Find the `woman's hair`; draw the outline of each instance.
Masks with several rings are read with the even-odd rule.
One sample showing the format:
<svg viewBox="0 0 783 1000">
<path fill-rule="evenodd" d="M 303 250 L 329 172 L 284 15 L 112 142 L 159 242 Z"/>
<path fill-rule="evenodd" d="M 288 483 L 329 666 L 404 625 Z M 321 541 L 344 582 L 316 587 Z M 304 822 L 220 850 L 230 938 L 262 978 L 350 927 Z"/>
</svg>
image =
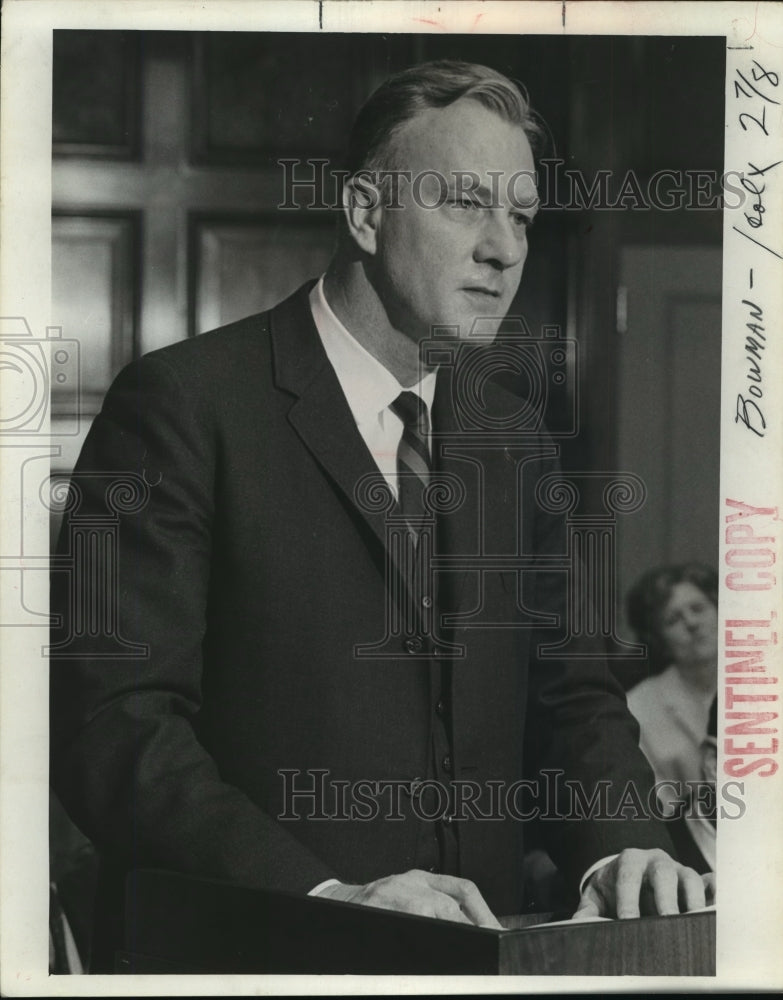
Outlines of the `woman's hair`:
<svg viewBox="0 0 783 1000">
<path fill-rule="evenodd" d="M 714 570 L 696 562 L 671 566 L 658 567 L 644 574 L 629 591 L 627 599 L 627 614 L 630 624 L 639 640 L 648 646 L 649 663 L 653 671 L 660 671 L 668 665 L 668 649 L 661 635 L 661 617 L 664 609 L 671 597 L 674 587 L 681 583 L 692 583 L 717 607 L 718 599 L 718 573 Z"/>
<path fill-rule="evenodd" d="M 361 169 L 376 170 L 405 169 L 395 159 L 395 138 L 400 129 L 417 114 L 425 109 L 445 107 L 463 97 L 470 97 L 512 124 L 518 124 L 524 131 L 535 155 L 539 155 L 548 137 L 547 127 L 531 108 L 524 88 L 497 71 L 483 65 L 453 60 L 437 60 L 418 65 L 396 74 L 384 82 L 371 96 L 361 109 L 355 121 L 351 134 L 344 166 L 351 176 Z"/>
</svg>

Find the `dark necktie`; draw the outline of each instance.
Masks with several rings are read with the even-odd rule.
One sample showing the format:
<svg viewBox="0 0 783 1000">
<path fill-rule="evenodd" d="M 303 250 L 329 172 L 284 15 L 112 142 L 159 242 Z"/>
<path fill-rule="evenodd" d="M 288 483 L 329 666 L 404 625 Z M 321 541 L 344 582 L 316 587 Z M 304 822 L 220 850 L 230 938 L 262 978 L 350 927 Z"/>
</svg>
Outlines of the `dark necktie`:
<svg viewBox="0 0 783 1000">
<path fill-rule="evenodd" d="M 429 418 L 427 406 L 418 395 L 410 391 L 403 391 L 391 405 L 391 409 L 403 423 L 404 427 L 397 454 L 398 498 L 400 509 L 412 533 L 417 537 L 421 529 L 422 519 L 427 512 L 424 501 L 424 492 L 430 480 L 431 464 L 428 444 Z"/>
</svg>

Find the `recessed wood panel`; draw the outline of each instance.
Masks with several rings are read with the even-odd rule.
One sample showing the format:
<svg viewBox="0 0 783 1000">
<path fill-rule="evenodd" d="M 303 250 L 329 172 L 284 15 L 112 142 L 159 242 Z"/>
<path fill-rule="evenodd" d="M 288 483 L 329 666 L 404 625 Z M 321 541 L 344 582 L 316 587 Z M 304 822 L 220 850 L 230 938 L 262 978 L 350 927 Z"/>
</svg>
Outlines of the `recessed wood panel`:
<svg viewBox="0 0 783 1000">
<path fill-rule="evenodd" d="M 62 215 L 55 213 L 52 226 L 52 323 L 62 329 L 64 353 L 68 352 L 68 377 L 59 385 L 54 372 L 52 380 L 52 414 L 62 416 L 77 413 L 87 416 L 95 413 L 114 376 L 134 356 L 136 343 L 138 222 L 134 213 L 112 215 Z M 79 367 L 77 376 L 70 370 Z M 53 366 L 57 359 L 53 348 Z"/>
<path fill-rule="evenodd" d="M 213 32 L 194 35 L 192 69 L 192 159 L 198 163 L 274 165 L 279 156 L 309 157 L 343 152 L 355 112 L 377 83 L 388 74 L 373 72 L 373 66 L 383 66 L 395 58 L 400 45 L 387 37 L 350 34 L 260 33 Z"/>
<path fill-rule="evenodd" d="M 701 558 L 718 560 L 717 539 L 719 535 L 720 410 L 721 362 L 720 348 L 722 319 L 720 293 L 711 296 L 689 295 L 671 297 L 667 326 L 671 348 L 671 374 L 669 384 L 669 459 L 668 464 L 669 508 L 666 513 L 670 551 L 687 554 L 693 546 L 693 524 L 699 525 L 699 535 L 714 536 L 716 542 L 709 548 L 702 542 Z"/>
<path fill-rule="evenodd" d="M 307 280 L 321 275 L 330 259 L 334 243 L 334 223 L 330 219 L 326 224 L 294 222 L 284 223 L 274 216 L 257 221 L 196 218 L 191 220 L 191 248 L 192 316 L 190 329 L 194 333 L 200 333 L 274 306 Z"/>
<path fill-rule="evenodd" d="M 116 31 L 54 30 L 53 35 L 53 153 L 62 156 L 85 156 L 112 159 L 135 159 L 140 153 L 140 108 L 139 33 Z"/>
<path fill-rule="evenodd" d="M 621 299 L 627 303 L 619 321 L 617 468 L 640 475 L 647 489 L 647 501 L 640 511 L 617 519 L 619 593 L 624 595 L 642 573 L 654 567 L 691 561 L 717 565 L 720 435 L 721 293 L 722 257 L 720 247 L 632 246 L 624 247 L 620 260 Z"/>
</svg>

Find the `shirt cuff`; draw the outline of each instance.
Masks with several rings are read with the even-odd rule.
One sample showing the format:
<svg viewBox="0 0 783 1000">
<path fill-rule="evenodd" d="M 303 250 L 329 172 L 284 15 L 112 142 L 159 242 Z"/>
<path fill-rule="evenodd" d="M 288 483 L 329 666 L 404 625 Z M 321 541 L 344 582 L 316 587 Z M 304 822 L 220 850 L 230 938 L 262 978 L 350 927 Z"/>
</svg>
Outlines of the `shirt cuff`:
<svg viewBox="0 0 783 1000">
<path fill-rule="evenodd" d="M 307 896 L 318 896 L 327 888 L 333 885 L 337 885 L 341 884 L 339 880 L 333 878 L 321 882 L 308 892 Z"/>
<path fill-rule="evenodd" d="M 588 880 L 595 872 L 609 863 L 619 856 L 618 853 L 601 859 L 594 863 L 583 875 L 579 885 L 579 893 L 581 897 L 585 885 Z M 323 883 L 325 886 L 327 883 Z"/>
</svg>

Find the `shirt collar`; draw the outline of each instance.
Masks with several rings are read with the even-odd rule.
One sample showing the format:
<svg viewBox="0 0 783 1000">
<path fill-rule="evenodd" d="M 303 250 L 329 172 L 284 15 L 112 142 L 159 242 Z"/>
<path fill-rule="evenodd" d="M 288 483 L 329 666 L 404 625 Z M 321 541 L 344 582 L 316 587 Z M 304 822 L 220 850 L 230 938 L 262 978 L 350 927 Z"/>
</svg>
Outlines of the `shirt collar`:
<svg viewBox="0 0 783 1000">
<path fill-rule="evenodd" d="M 385 366 L 364 348 L 339 320 L 329 305 L 323 292 L 323 275 L 310 292 L 309 299 L 314 321 L 328 358 L 337 376 L 357 425 L 378 420 L 404 388 Z M 421 397 L 431 412 L 435 389 L 437 371 L 427 373 L 419 382 L 409 388 Z"/>
</svg>

